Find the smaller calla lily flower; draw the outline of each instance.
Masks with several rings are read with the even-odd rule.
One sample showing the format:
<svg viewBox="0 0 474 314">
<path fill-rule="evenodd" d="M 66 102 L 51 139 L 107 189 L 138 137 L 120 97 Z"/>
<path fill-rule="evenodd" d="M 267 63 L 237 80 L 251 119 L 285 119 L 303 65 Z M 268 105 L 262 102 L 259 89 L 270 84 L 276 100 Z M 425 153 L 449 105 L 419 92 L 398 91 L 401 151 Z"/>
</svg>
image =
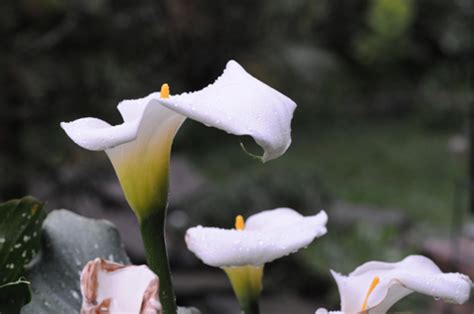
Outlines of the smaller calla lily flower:
<svg viewBox="0 0 474 314">
<path fill-rule="evenodd" d="M 443 273 L 433 261 L 426 257 L 418 255 L 412 255 L 396 263 L 390 263 L 371 261 L 360 266 L 348 276 L 344 276 L 333 271 L 331 273 L 337 283 L 341 300 L 341 312 L 329 312 L 325 309 L 318 309 L 315 314 L 338 313 L 385 313 L 399 300 L 413 292 L 429 295 L 452 303 L 461 304 L 469 299 L 472 283 L 468 276 L 458 273 Z"/>
<path fill-rule="evenodd" d="M 158 294 L 159 286 L 159 278 L 146 266 L 123 265 L 97 258 L 87 263 L 81 274 L 81 290 L 83 298 L 81 314 L 110 313 L 128 313 L 151 314 L 161 314 L 162 312 Z"/>
<path fill-rule="evenodd" d="M 320 237 L 326 233 L 327 214 L 323 211 L 313 216 L 304 216 L 289 208 L 276 208 L 278 209 L 267 210 L 251 216 L 244 223 L 242 215 L 236 216 L 236 229 L 225 229 L 199 226 L 188 229 L 185 238 L 188 249 L 192 252 L 206 264 L 215 267 L 228 267 L 252 265 L 259 266 L 295 252 L 301 248 L 308 246 L 316 237 Z"/>
<path fill-rule="evenodd" d="M 323 235 L 327 232 L 326 225 L 328 217 L 323 210 L 317 215 L 305 217 L 290 208 L 279 208 L 268 210 L 251 216 L 245 221 L 241 215 L 236 217 L 235 229 L 225 229 L 199 226 L 188 229 L 185 238 L 188 249 L 190 250 L 207 265 L 222 268 L 228 276 L 244 313 L 258 313 L 258 298 L 260 294 L 264 264 L 295 252 L 304 247 L 308 246 L 315 238 Z"/>
</svg>

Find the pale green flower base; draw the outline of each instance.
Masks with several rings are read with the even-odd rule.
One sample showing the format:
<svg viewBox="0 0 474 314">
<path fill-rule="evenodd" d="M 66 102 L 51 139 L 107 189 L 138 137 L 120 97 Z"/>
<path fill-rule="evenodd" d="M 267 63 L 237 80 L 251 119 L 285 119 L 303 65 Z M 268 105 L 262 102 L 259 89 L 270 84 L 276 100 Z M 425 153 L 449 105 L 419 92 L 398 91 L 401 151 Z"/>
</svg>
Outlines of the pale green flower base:
<svg viewBox="0 0 474 314">
<path fill-rule="evenodd" d="M 226 273 L 230 281 L 243 313 L 248 314 L 259 314 L 259 299 L 262 288 L 262 282 L 264 266 L 257 266 L 249 265 L 247 266 L 225 267 L 223 269 Z"/>
</svg>

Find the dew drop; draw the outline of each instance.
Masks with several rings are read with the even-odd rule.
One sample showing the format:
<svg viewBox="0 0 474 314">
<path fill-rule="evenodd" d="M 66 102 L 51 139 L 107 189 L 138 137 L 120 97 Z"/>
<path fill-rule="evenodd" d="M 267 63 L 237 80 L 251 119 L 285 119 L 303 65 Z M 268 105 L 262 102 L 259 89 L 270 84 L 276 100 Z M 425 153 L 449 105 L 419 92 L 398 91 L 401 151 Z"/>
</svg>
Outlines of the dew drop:
<svg viewBox="0 0 474 314">
<path fill-rule="evenodd" d="M 71 289 L 71 293 L 73 297 L 77 300 L 81 299 L 80 298 L 79 295 L 76 291 L 72 290 Z"/>
</svg>

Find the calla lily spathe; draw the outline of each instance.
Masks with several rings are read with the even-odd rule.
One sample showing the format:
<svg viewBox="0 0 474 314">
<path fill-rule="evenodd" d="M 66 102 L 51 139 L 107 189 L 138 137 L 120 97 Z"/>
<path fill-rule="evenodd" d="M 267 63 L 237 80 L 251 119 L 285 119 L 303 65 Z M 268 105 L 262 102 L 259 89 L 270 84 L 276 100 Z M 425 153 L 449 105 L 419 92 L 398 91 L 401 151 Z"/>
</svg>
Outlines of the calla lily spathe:
<svg viewBox="0 0 474 314">
<path fill-rule="evenodd" d="M 315 314 L 334 313 L 385 313 L 398 301 L 412 292 L 416 292 L 442 299 L 448 302 L 460 304 L 466 302 L 469 298 L 472 282 L 466 275 L 458 273 L 444 273 L 429 259 L 423 256 L 412 255 L 396 263 L 389 263 L 374 261 L 363 264 L 346 277 L 331 270 L 339 290 L 341 301 L 341 312 L 329 312 L 325 309 L 318 309 Z"/>
<path fill-rule="evenodd" d="M 167 88 L 140 99 L 122 101 L 117 107 L 125 123 L 114 126 L 95 118 L 83 118 L 68 123 L 64 122 L 60 125 L 74 142 L 85 149 L 99 151 L 104 149 L 112 162 L 128 201 L 137 212 L 148 206 L 148 198 L 160 193 L 167 176 L 170 150 L 173 139 L 177 131 L 187 117 L 207 125 L 218 128 L 235 135 L 249 135 L 264 149 L 262 160 L 267 161 L 281 156 L 288 148 L 291 142 L 291 121 L 296 104 L 289 98 L 248 74 L 236 61 L 229 61 L 223 73 L 214 83 L 199 91 L 170 96 Z"/>
<path fill-rule="evenodd" d="M 305 217 L 290 208 L 279 208 L 269 210 L 250 216 L 245 223 L 242 216 L 236 216 L 235 229 L 225 229 L 204 227 L 200 226 L 188 229 L 185 238 L 188 249 L 190 250 L 207 265 L 221 267 L 226 273 L 229 278 L 242 310 L 246 314 L 259 314 L 259 298 L 262 288 L 262 283 L 264 264 L 295 252 L 311 243 L 317 237 L 324 235 L 327 231 L 326 227 L 327 219 L 327 214 L 323 211 L 316 215 Z"/>
<path fill-rule="evenodd" d="M 247 218 L 243 230 L 196 226 L 187 230 L 185 238 L 188 248 L 207 265 L 218 267 L 230 267 L 251 265 L 259 266 L 295 252 L 300 249 L 307 246 L 317 237 L 324 235 L 327 231 L 325 226 L 328 218 L 326 213 L 322 211 L 316 215 L 306 217 L 289 208 L 278 208 L 261 212 Z"/>
<path fill-rule="evenodd" d="M 123 265 L 98 258 L 87 263 L 81 274 L 81 290 L 83 298 L 81 314 L 109 313 L 111 314 L 118 313 L 161 314 L 161 306 L 158 293 L 159 285 L 159 278 L 145 265 L 139 266 Z"/>
</svg>

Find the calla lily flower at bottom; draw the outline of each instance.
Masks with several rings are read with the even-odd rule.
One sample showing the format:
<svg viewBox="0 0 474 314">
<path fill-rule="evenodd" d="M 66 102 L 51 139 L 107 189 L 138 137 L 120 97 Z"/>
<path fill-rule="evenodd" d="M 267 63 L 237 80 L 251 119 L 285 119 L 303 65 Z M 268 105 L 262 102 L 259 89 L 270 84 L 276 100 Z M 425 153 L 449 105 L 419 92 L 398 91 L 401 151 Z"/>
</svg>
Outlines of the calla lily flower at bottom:
<svg viewBox="0 0 474 314">
<path fill-rule="evenodd" d="M 328 217 L 323 210 L 317 215 L 305 217 L 290 208 L 279 208 L 269 210 L 250 216 L 245 223 L 243 216 L 237 216 L 234 229 L 225 229 L 199 226 L 188 229 L 185 238 L 187 246 L 195 255 L 208 265 L 222 268 L 228 276 L 244 313 L 258 313 L 258 300 L 261 290 L 264 264 L 295 252 L 304 247 L 308 246 L 315 238 L 323 235 L 327 232 L 326 225 Z"/>
<path fill-rule="evenodd" d="M 317 310 L 314 314 L 341 313 L 385 313 L 399 300 L 413 292 L 424 294 L 453 303 L 460 304 L 466 302 L 469 298 L 472 282 L 468 276 L 458 273 L 443 273 L 429 258 L 419 255 L 412 255 L 396 263 L 389 263 L 374 261 L 363 264 L 346 277 L 331 270 L 339 290 L 341 301 L 341 311 L 330 312 L 322 308 Z"/>
<path fill-rule="evenodd" d="M 111 314 L 118 313 L 161 314 L 162 310 L 159 298 L 159 278 L 146 266 L 123 265 L 97 258 L 87 263 L 81 274 L 81 290 L 83 298 L 81 314 L 109 313 Z"/>
</svg>

